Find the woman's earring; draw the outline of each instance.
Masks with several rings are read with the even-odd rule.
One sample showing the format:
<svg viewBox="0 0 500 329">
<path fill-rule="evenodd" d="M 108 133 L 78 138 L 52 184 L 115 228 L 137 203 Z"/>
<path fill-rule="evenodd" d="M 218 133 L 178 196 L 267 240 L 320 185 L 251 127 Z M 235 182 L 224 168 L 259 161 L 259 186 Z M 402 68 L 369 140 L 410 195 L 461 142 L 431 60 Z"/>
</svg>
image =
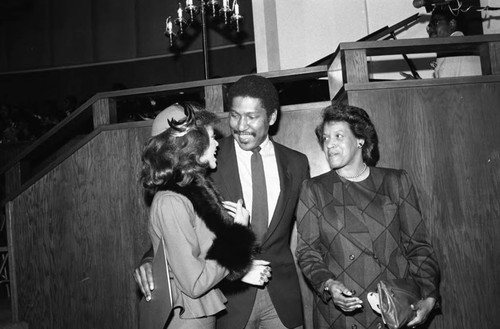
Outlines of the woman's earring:
<svg viewBox="0 0 500 329">
<path fill-rule="evenodd" d="M 359 143 L 358 145 L 358 149 L 359 147 L 360 149 L 363 147 L 363 143 Z"/>
</svg>

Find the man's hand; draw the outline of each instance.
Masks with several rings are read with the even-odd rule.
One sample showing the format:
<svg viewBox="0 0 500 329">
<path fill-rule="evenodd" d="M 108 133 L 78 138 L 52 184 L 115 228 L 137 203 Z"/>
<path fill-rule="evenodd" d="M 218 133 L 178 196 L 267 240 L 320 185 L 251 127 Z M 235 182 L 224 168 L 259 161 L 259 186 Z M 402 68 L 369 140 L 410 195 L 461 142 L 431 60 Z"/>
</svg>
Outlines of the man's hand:
<svg viewBox="0 0 500 329">
<path fill-rule="evenodd" d="M 145 297 L 146 302 L 147 301 L 151 300 L 151 293 L 154 289 L 153 275 L 152 270 L 152 264 L 153 258 L 148 258 L 144 259 L 139 267 L 135 269 L 133 275 L 136 282 L 139 286 L 141 291 Z"/>
<path fill-rule="evenodd" d="M 436 299 L 432 297 L 428 297 L 428 298 L 419 301 L 415 304 L 411 306 L 412 310 L 416 311 L 416 316 L 406 325 L 409 327 L 413 327 L 422 324 L 427 320 L 428 316 L 434 307 L 436 302 Z"/>
<path fill-rule="evenodd" d="M 271 270 L 270 265 L 269 267 L 270 262 L 263 260 L 253 260 L 252 266 L 250 270 L 241 280 L 246 283 L 257 286 L 262 286 L 269 281 L 269 279 L 271 276 Z"/>
<path fill-rule="evenodd" d="M 356 293 L 346 288 L 342 282 L 329 279 L 325 284 L 325 290 L 328 290 L 332 297 L 334 304 L 338 306 L 342 311 L 347 312 L 351 312 L 362 307 L 362 300 L 357 297 L 351 297 Z"/>
</svg>

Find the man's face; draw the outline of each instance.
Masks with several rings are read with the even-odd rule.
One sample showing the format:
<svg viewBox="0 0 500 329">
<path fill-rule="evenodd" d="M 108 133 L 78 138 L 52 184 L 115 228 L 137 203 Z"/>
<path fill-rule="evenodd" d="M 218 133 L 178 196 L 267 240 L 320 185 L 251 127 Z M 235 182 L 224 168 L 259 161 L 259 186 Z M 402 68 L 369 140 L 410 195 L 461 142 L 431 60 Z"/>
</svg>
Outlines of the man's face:
<svg viewBox="0 0 500 329">
<path fill-rule="evenodd" d="M 432 16 L 430 21 L 427 27 L 427 32 L 430 38 L 439 37 L 449 37 L 453 32 L 452 26 L 451 25 L 446 18 L 440 15 L 434 15 L 436 16 Z"/>
<path fill-rule="evenodd" d="M 262 143 L 267 138 L 269 127 L 275 123 L 277 116 L 277 110 L 276 108 L 269 118 L 266 111 L 262 106 L 260 99 L 251 97 L 244 97 L 238 96 L 233 99 L 230 110 L 229 117 L 229 123 L 233 137 L 241 148 L 244 150 L 250 151 L 254 149 Z"/>
</svg>

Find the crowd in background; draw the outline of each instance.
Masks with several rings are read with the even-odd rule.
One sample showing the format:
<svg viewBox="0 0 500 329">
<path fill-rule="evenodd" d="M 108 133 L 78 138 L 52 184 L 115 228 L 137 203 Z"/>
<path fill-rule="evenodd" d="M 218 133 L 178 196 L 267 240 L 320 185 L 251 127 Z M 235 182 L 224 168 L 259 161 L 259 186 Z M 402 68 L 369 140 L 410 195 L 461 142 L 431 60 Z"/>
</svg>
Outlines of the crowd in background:
<svg viewBox="0 0 500 329">
<path fill-rule="evenodd" d="M 31 106 L 23 106 L 4 103 L 0 103 L 0 144 L 8 144 L 32 142 L 40 137 L 47 132 L 74 111 L 81 105 L 75 96 L 68 96 L 60 104 L 53 100 L 47 100 Z M 117 102 L 119 122 L 140 121 L 154 118 L 157 112 L 161 110 L 161 104 L 151 98 L 143 100 L 131 99 L 122 99 Z"/>
<path fill-rule="evenodd" d="M 62 106 L 58 106 L 57 101 L 48 100 L 41 102 L 30 107 L 26 107 L 5 103 L 0 104 L 0 144 L 26 142 L 31 142 L 40 137 L 77 108 L 78 104 L 75 96 L 69 96 L 64 99 Z"/>
</svg>

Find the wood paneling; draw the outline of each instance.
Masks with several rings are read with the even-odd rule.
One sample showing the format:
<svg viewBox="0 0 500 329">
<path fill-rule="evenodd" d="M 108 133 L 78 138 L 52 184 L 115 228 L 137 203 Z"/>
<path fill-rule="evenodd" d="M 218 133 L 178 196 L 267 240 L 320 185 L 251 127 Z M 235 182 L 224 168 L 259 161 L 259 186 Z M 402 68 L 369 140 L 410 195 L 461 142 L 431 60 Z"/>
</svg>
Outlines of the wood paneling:
<svg viewBox="0 0 500 329">
<path fill-rule="evenodd" d="M 491 61 L 491 68 L 492 74 L 500 74 L 500 42 L 490 43 L 489 48 L 490 55 Z"/>
<path fill-rule="evenodd" d="M 94 0 L 92 3 L 92 16 L 93 20 L 91 24 L 94 43 L 94 61 L 99 62 L 133 58 L 137 57 L 136 45 L 137 41 L 136 27 L 137 25 L 135 13 L 136 0 L 126 0 L 116 1 L 108 0 L 104 1 Z"/>
<path fill-rule="evenodd" d="M 52 51 L 51 47 L 52 41 L 52 37 L 50 28 L 51 18 L 51 6 L 50 1 L 30 1 L 24 9 L 22 13 L 11 20 L 2 21 L 0 28 L 7 34 L 5 48 L 1 50 L 7 52 L 7 69 L 13 71 L 33 67 L 46 67 L 51 65 L 52 57 Z"/>
<path fill-rule="evenodd" d="M 137 0 L 95 0 L 87 1 L 67 0 L 32 0 L 19 7 L 20 13 L 15 13 L 12 9 L 6 13 L 0 24 L 0 72 L 5 72 L 96 63 L 119 60 L 128 60 L 152 56 L 179 54 L 179 49 L 173 51 L 164 35 L 165 21 L 168 16 L 176 17 L 177 1 Z M 241 31 L 239 34 L 218 24 L 208 26 L 208 48 L 225 47 L 239 47 L 254 40 L 251 1 L 241 1 L 239 10 L 245 19 L 241 24 Z M 183 38 L 183 42 L 180 46 L 185 57 L 187 51 L 202 52 L 201 29 L 191 26 Z M 251 73 L 249 69 L 241 73 Z M 231 75 L 241 74 L 234 71 Z M 214 66 L 219 63 L 213 61 Z"/>
<path fill-rule="evenodd" d="M 153 54 L 165 54 L 169 52 L 169 44 L 166 37 L 164 36 L 165 26 L 165 21 L 168 16 L 172 16 L 175 17 L 175 12 L 177 1 L 140 0 L 142 1 L 137 1 L 135 13 L 138 24 L 136 29 L 137 37 L 137 57 L 149 56 Z"/>
<path fill-rule="evenodd" d="M 442 315 L 436 316 L 430 328 L 496 328 L 500 322 L 500 315 L 492 305 L 500 305 L 500 285 L 498 278 L 500 271 L 500 221 L 500 129 L 500 82 L 463 85 L 442 85 L 431 87 L 400 88 L 350 91 L 348 95 L 350 104 L 362 107 L 368 111 L 379 133 L 381 158 L 379 165 L 406 169 L 417 184 L 424 214 L 440 262 L 442 273 Z"/>
<path fill-rule="evenodd" d="M 93 118 L 93 122 L 94 128 L 103 125 L 108 125 L 117 122 L 117 111 L 116 100 L 112 99 L 100 99 L 95 102 L 92 106 Z"/>
<path fill-rule="evenodd" d="M 364 49 L 359 50 L 347 50 L 343 52 L 342 59 L 342 67 L 346 68 L 343 72 L 343 78 L 344 82 L 359 83 L 368 82 L 368 69 L 366 53 Z"/>
<path fill-rule="evenodd" d="M 82 63 L 92 63 L 94 50 L 92 28 L 92 1 L 64 0 L 51 0 L 52 4 L 52 27 L 51 31 L 52 35 L 52 39 L 53 65 L 60 66 L 81 64 Z"/>
<path fill-rule="evenodd" d="M 33 104 L 41 103 L 45 100 L 57 100 L 62 107 L 64 98 L 69 95 L 75 95 L 80 103 L 100 92 L 110 91 L 115 83 L 121 83 L 128 88 L 143 87 L 177 83 L 204 79 L 203 68 L 203 59 L 201 53 L 186 53 L 179 57 L 170 57 L 154 58 L 149 60 L 84 67 L 61 70 L 53 70 L 0 76 L 0 90 L 4 91 L 3 100 L 7 103 L 17 104 L 22 107 L 31 108 Z M 255 53 L 254 44 L 249 44 L 241 47 L 224 49 L 210 52 L 210 76 L 227 77 L 246 74 L 255 68 Z M 236 63 L 235 58 L 239 59 Z"/>
<path fill-rule="evenodd" d="M 31 328 L 136 328 L 138 295 L 132 272 L 149 245 L 146 227 L 148 213 L 142 201 L 142 190 L 138 183 L 140 156 L 144 142 L 149 136 L 150 126 L 121 128 L 118 124 L 116 130 L 104 130 L 93 139 L 44 176 L 10 203 L 10 221 L 14 254 L 19 319 L 28 322 Z M 314 135 L 314 128 L 318 122 L 320 110 L 326 106 L 328 102 L 289 106 L 283 109 L 275 140 L 305 153 L 310 157 L 312 172 L 317 174 L 326 163 Z M 218 128 L 223 135 L 228 135 L 227 113 L 220 113 L 222 119 Z"/>
<path fill-rule="evenodd" d="M 310 171 L 312 177 L 323 173 L 329 170 L 328 164 L 319 144 L 316 138 L 314 130 L 321 121 L 321 111 L 331 102 L 320 102 L 314 103 L 289 106 L 282 108 L 278 129 L 274 138 L 276 141 L 305 154 L 309 158 Z"/>
<path fill-rule="evenodd" d="M 16 269 L 20 318 L 28 322 L 31 328 L 134 328 L 137 324 L 136 300 L 136 284 L 132 277 L 132 270 L 148 245 L 145 227 L 147 214 L 142 204 L 142 196 L 137 181 L 142 143 L 149 134 L 149 128 L 104 131 L 13 201 L 12 229 L 16 238 L 13 242 L 17 256 Z"/>
<path fill-rule="evenodd" d="M 117 125 L 115 130 L 105 130 L 43 177 L 9 204 L 13 242 L 20 319 L 30 323 L 30 328 L 107 328 L 114 327 L 135 328 L 137 324 L 137 293 L 131 272 L 149 244 L 145 226 L 147 215 L 137 180 L 142 146 L 149 133 L 149 126 L 127 128 Z M 381 160 L 379 166 L 405 168 L 416 182 L 424 213 L 442 269 L 442 314 L 435 317 L 430 327 L 439 329 L 472 328 L 494 328 L 500 319 L 494 308 L 500 301 L 500 285 L 496 277 L 500 271 L 500 226 L 498 222 L 500 215 L 500 129 L 500 83 L 490 78 L 483 83 L 458 84 L 438 82 L 433 87 L 428 83 L 402 88 L 396 86 L 352 88 L 347 88 L 350 103 L 367 109 L 376 125 L 380 141 Z M 275 137 L 277 141 L 305 153 L 309 159 L 313 177 L 329 169 L 314 135 L 314 129 L 320 120 L 320 111 L 330 102 L 284 106 Z M 227 120 L 223 119 L 219 128 L 224 135 L 228 134 Z M 310 296 L 306 295 L 306 316 L 310 316 L 307 300 Z"/>
<path fill-rule="evenodd" d="M 225 86 L 221 85 L 214 85 L 212 86 L 204 86 L 205 102 L 205 107 L 214 112 L 224 112 L 224 94 Z"/>
</svg>

